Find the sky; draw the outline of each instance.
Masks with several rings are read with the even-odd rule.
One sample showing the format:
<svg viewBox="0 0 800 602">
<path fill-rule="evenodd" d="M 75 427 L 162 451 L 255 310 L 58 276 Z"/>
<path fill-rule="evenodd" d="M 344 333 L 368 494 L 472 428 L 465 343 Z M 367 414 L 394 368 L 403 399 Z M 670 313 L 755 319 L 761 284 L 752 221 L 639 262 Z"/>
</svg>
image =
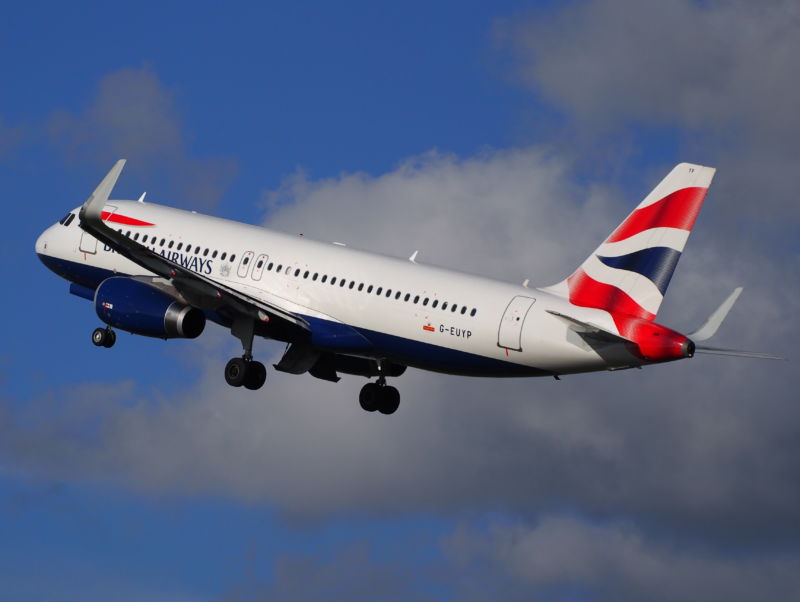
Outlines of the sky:
<svg viewBox="0 0 800 602">
<path fill-rule="evenodd" d="M 0 261 L 7 279 L 0 365 L 0 600 L 22 601 L 539 600 L 575 601 L 788 599 L 800 589 L 800 412 L 794 340 L 800 338 L 800 208 L 797 193 L 800 88 L 795 73 L 800 47 L 800 10 L 795 2 L 600 0 L 499 2 L 305 3 L 223 6 L 216 3 L 12 3 L 0 19 L 0 178 L 5 192 Z M 772 352 L 787 359 L 779 362 L 705 356 L 649 369 L 548 379 L 469 379 L 410 370 L 395 382 L 404 400 L 393 417 L 367 415 L 356 404 L 363 378 L 350 376 L 335 384 L 273 372 L 258 394 L 226 386 L 221 369 L 239 351 L 238 340 L 213 325 L 197 341 L 160 341 L 121 334 L 113 350 L 94 348 L 89 335 L 99 322 L 90 303 L 68 294 L 68 284 L 42 267 L 33 250 L 37 234 L 84 201 L 118 157 L 129 161 L 113 195 L 182 207 L 405 258 L 418 248 L 420 261 L 516 282 L 547 286 L 567 276 L 678 161 L 717 166 L 718 172 L 660 312 L 658 321 L 685 333 L 695 328 L 737 285 L 745 290 L 714 342 L 723 346 Z M 283 346 L 259 339 L 254 354 L 268 366 L 278 360 Z"/>
</svg>

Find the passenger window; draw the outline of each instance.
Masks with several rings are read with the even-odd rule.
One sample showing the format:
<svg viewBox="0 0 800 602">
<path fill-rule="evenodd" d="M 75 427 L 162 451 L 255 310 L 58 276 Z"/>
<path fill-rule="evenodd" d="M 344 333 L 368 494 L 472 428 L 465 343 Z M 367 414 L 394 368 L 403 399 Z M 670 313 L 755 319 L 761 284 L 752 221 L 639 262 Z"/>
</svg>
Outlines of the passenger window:
<svg viewBox="0 0 800 602">
<path fill-rule="evenodd" d="M 420 298 L 418 294 L 417 297 L 416 295 L 413 301 L 414 304 L 417 304 Z"/>
<path fill-rule="evenodd" d="M 428 302 L 429 302 L 429 298 L 425 298 L 423 301 L 423 306 L 427 306 Z"/>
<path fill-rule="evenodd" d="M 337 280 L 337 278 L 335 277 L 331 277 L 331 285 L 335 285 Z"/>
<path fill-rule="evenodd" d="M 451 312 L 455 312 L 457 309 L 457 305 L 455 304 L 453 304 L 451 308 Z"/>
<path fill-rule="evenodd" d="M 295 277 L 299 276 L 300 273 L 300 269 L 299 268 L 295 270 L 294 275 Z"/>
<path fill-rule="evenodd" d="M 378 289 L 376 291 L 376 295 L 380 296 L 382 292 L 382 287 L 378 287 Z"/>
<path fill-rule="evenodd" d="M 442 310 L 446 310 L 448 306 L 448 304 L 447 302 L 443 302 L 442 306 Z"/>
<path fill-rule="evenodd" d="M 194 250 L 194 254 L 197 255 L 199 254 L 201 249 L 198 244 L 198 246 L 195 246 Z"/>
<path fill-rule="evenodd" d="M 436 308 L 438 304 L 438 300 L 436 299 L 434 299 L 432 303 L 432 307 L 435 308 Z"/>
<path fill-rule="evenodd" d="M 462 306 L 460 314 L 463 315 L 465 314 L 467 309 L 466 306 Z"/>
<path fill-rule="evenodd" d="M 165 239 L 163 238 L 161 239 L 159 244 L 163 247 L 165 243 Z"/>
<path fill-rule="evenodd" d="M 229 261 L 231 262 L 235 261 L 236 255 L 234 254 L 232 254 Z"/>
<path fill-rule="evenodd" d="M 323 275 L 321 279 L 321 282 L 324 283 L 327 281 L 327 275 Z"/>
<path fill-rule="evenodd" d="M 392 297 L 391 296 L 391 289 L 387 289 L 385 295 L 388 298 Z"/>
<path fill-rule="evenodd" d="M 179 252 L 182 248 L 183 244 L 181 241 L 177 246 L 177 249 Z"/>
<path fill-rule="evenodd" d="M 126 233 L 126 237 L 130 238 L 131 235 L 131 231 L 127 231 Z"/>
<path fill-rule="evenodd" d="M 185 251 L 187 254 L 191 252 L 192 248 L 190 244 L 187 244 L 186 247 Z"/>
<path fill-rule="evenodd" d="M 341 279 L 340 282 L 340 287 L 344 287 L 346 283 L 346 281 L 345 279 Z"/>
<path fill-rule="evenodd" d="M 470 316 L 474 317 L 475 316 L 477 311 L 476 308 L 473 308 L 470 313 Z"/>
<path fill-rule="evenodd" d="M 316 281 L 318 278 L 318 273 L 314 273 L 312 277 L 312 281 Z"/>
<path fill-rule="evenodd" d="M 353 281 L 351 281 L 349 287 L 349 289 L 353 289 L 355 285 L 355 282 Z"/>
<path fill-rule="evenodd" d="M 246 255 L 243 260 L 243 265 L 248 265 L 250 258 L 251 257 Z"/>
<path fill-rule="evenodd" d="M 404 301 L 408 302 L 410 298 L 410 294 L 406 294 L 404 298 Z"/>
<path fill-rule="evenodd" d="M 367 293 L 371 293 L 373 289 L 373 285 L 369 285 L 367 289 Z"/>
<path fill-rule="evenodd" d="M 212 258 L 216 258 L 218 253 L 217 249 L 216 251 L 215 249 L 212 254 Z"/>
<path fill-rule="evenodd" d="M 223 252 L 221 256 L 221 260 L 223 260 L 224 261 L 226 257 L 227 253 L 225 252 Z"/>
<path fill-rule="evenodd" d="M 362 283 L 360 283 L 358 287 L 358 291 L 362 291 L 364 287 L 364 284 Z"/>
<path fill-rule="evenodd" d="M 174 244 L 174 240 L 170 240 L 168 246 L 169 249 L 173 248 Z"/>
<path fill-rule="evenodd" d="M 303 276 L 304 279 L 307 279 L 309 275 L 309 271 L 305 271 L 305 272 Z"/>
<path fill-rule="evenodd" d="M 257 263 L 256 268 L 261 269 L 263 265 L 263 260 L 259 260 Z"/>
<path fill-rule="evenodd" d="M 142 242 L 143 244 L 147 242 L 148 237 L 145 233 L 142 238 Z"/>
<path fill-rule="evenodd" d="M 402 294 L 400 291 L 397 291 L 395 295 L 395 299 L 398 300 L 399 300 Z"/>
<path fill-rule="evenodd" d="M 272 271 L 272 269 L 274 265 L 272 262 L 270 262 L 267 267 L 267 271 Z M 223 257 L 224 259 L 224 255 L 223 253 Z"/>
<path fill-rule="evenodd" d="M 208 256 L 209 250 L 207 247 L 204 251 L 203 255 L 204 257 Z"/>
<path fill-rule="evenodd" d="M 279 272 L 279 274 L 282 270 L 282 266 L 283 268 L 282 264 L 279 264 L 276 270 L 276 272 Z"/>
<path fill-rule="evenodd" d="M 135 233 L 134 237 L 134 241 L 138 241 L 139 235 L 138 231 L 137 233 Z"/>
</svg>

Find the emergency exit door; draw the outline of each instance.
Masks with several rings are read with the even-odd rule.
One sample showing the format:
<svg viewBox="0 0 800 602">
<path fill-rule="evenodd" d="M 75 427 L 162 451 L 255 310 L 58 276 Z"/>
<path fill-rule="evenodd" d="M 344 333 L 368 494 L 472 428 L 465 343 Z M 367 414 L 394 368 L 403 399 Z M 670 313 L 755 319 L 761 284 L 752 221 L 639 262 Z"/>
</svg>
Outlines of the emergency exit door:
<svg viewBox="0 0 800 602">
<path fill-rule="evenodd" d="M 498 346 L 512 350 L 521 351 L 521 337 L 522 329 L 526 317 L 535 300 L 534 298 L 522 296 L 515 296 L 511 301 L 505 311 L 501 320 L 498 337 Z"/>
</svg>

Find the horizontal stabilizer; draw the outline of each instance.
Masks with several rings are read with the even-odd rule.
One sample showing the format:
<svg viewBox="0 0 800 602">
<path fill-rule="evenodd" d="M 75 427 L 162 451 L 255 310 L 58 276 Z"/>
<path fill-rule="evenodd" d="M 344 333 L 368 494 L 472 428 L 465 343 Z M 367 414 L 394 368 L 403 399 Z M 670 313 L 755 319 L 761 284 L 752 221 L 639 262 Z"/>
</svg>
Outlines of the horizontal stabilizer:
<svg viewBox="0 0 800 602">
<path fill-rule="evenodd" d="M 692 341 L 704 341 L 713 337 L 740 295 L 743 289 L 742 287 L 737 287 L 731 294 L 709 317 L 702 326 L 692 333 L 687 335 Z"/>
<path fill-rule="evenodd" d="M 613 342 L 631 342 L 630 340 L 620 336 L 617 334 L 595 325 L 553 310 L 546 310 L 546 312 L 558 317 L 577 327 L 579 331 L 585 334 L 594 336 L 594 337 L 607 340 Z"/>
<path fill-rule="evenodd" d="M 770 354 L 759 352 L 718 348 L 702 346 L 695 346 L 695 353 L 701 353 L 719 355 L 756 358 L 775 360 L 783 360 L 783 358 Z"/>
</svg>

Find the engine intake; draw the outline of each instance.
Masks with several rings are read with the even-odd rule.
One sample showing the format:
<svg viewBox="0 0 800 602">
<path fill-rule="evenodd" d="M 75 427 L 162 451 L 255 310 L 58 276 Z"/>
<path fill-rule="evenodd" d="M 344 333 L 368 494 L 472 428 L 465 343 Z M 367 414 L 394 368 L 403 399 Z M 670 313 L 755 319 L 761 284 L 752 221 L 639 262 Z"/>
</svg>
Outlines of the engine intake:
<svg viewBox="0 0 800 602">
<path fill-rule="evenodd" d="M 196 338 L 203 332 L 206 320 L 204 313 L 198 309 L 184 304 L 163 291 L 144 282 L 126 277 L 112 277 L 103 281 L 96 290 L 94 298 L 95 308 L 98 317 L 110 326 L 136 334 L 160 338 Z"/>
</svg>

